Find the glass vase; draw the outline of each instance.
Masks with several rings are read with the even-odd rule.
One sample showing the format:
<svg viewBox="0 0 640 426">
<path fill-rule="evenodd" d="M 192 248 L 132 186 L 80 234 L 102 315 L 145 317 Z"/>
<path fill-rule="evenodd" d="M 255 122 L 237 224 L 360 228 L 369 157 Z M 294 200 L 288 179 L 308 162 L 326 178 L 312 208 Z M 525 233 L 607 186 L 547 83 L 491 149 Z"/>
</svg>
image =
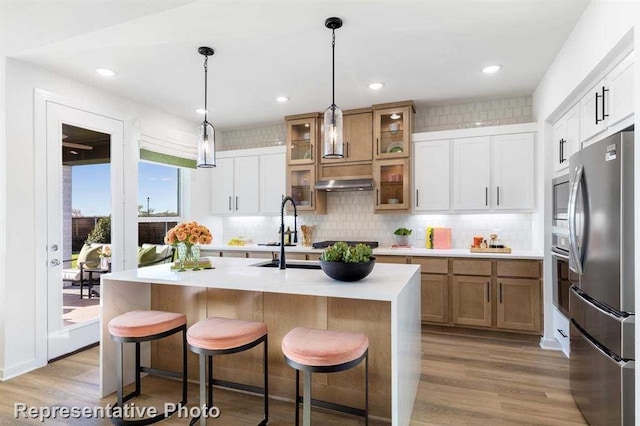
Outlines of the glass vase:
<svg viewBox="0 0 640 426">
<path fill-rule="evenodd" d="M 188 259 L 187 258 L 187 253 L 191 253 L 190 252 L 188 245 L 182 242 L 180 242 L 177 246 L 178 257 L 179 263 L 180 268 L 179 266 L 178 272 L 182 272 L 185 271 L 185 263 Z"/>
<path fill-rule="evenodd" d="M 191 259 L 194 263 L 193 271 L 197 271 L 201 269 L 199 266 L 199 261 L 201 249 L 199 245 L 196 244 L 191 246 L 190 255 L 191 253 Z"/>
</svg>

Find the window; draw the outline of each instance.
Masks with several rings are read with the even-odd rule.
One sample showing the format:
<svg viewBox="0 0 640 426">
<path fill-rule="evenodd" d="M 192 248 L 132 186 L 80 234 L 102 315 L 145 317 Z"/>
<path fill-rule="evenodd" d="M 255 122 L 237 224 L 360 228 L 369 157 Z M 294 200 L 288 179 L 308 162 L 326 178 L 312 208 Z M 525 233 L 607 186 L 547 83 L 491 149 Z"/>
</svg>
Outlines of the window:
<svg viewBox="0 0 640 426">
<path fill-rule="evenodd" d="M 180 168 L 158 163 L 139 161 L 138 188 L 138 215 L 139 219 L 138 232 L 138 241 L 140 245 L 144 243 L 162 244 L 167 231 L 181 221 Z"/>
</svg>

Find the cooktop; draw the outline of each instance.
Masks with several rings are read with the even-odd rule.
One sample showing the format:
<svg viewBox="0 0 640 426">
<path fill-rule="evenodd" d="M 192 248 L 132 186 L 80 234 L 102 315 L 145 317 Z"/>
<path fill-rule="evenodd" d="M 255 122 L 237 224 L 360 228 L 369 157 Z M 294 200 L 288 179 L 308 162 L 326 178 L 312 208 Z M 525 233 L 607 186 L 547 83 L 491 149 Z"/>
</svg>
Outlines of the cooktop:
<svg viewBox="0 0 640 426">
<path fill-rule="evenodd" d="M 377 243 L 379 242 L 371 241 L 344 241 L 350 246 L 354 246 L 360 243 L 367 245 L 371 248 L 377 248 L 379 244 Z M 312 244 L 313 249 L 314 248 L 325 248 L 335 244 L 338 241 L 322 241 L 320 242 L 316 242 Z"/>
</svg>

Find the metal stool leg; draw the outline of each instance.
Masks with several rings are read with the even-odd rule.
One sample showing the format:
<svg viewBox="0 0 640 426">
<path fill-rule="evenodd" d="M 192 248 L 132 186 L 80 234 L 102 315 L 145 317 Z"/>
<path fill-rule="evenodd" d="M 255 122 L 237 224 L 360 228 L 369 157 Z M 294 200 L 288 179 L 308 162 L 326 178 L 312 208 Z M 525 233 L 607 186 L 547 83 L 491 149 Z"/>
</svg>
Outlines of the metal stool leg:
<svg viewBox="0 0 640 426">
<path fill-rule="evenodd" d="M 264 414 L 265 416 L 264 423 L 268 425 L 269 416 L 268 399 L 269 401 L 268 384 L 268 337 L 265 337 L 264 346 Z"/>
<path fill-rule="evenodd" d="M 299 426 L 299 398 L 300 400 L 299 391 L 299 370 L 296 369 L 296 374 L 295 405 L 295 426 Z"/>
<path fill-rule="evenodd" d="M 122 408 L 123 404 L 123 342 L 117 342 L 117 352 L 116 354 L 117 358 L 116 362 L 117 366 L 116 372 L 118 380 L 117 389 L 117 405 Z"/>
<path fill-rule="evenodd" d="M 206 381 L 206 369 L 205 360 L 207 356 L 203 354 L 200 354 L 199 359 L 199 372 L 200 402 L 200 408 L 203 410 L 206 404 L 207 390 L 208 386 L 209 387 Z M 206 417 L 201 412 L 200 419 L 200 426 L 206 426 Z"/>
<path fill-rule="evenodd" d="M 369 386 L 368 365 L 368 351 L 365 357 L 365 426 L 368 426 L 368 416 L 369 400 L 368 396 Z"/>
<path fill-rule="evenodd" d="M 304 373 L 304 381 L 303 404 L 303 426 L 311 426 L 311 372 L 307 370 Z"/>
<path fill-rule="evenodd" d="M 140 346 L 140 342 L 135 342 L 135 364 L 136 384 L 134 396 L 139 396 L 141 392 L 141 359 Z"/>
<path fill-rule="evenodd" d="M 187 371 L 188 373 L 187 350 L 186 327 L 182 330 L 183 342 L 183 378 L 182 376 L 183 384 L 183 396 L 181 405 L 186 405 L 187 401 L 187 386 L 188 376 Z"/>
</svg>

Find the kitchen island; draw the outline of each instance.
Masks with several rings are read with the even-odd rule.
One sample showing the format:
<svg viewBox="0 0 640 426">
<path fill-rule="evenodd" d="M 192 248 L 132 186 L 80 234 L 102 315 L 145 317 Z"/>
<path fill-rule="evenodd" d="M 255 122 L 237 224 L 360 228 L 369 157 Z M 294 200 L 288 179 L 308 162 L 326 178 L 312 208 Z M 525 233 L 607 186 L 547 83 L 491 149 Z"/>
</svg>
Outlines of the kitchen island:
<svg viewBox="0 0 640 426">
<path fill-rule="evenodd" d="M 170 269 L 170 265 L 161 265 L 103 275 L 101 305 L 101 396 L 107 396 L 115 391 L 115 345 L 108 335 L 107 324 L 113 317 L 133 309 L 155 309 L 186 313 L 189 326 L 208 316 L 224 316 L 233 318 L 265 321 L 269 330 L 269 391 L 271 396 L 294 400 L 296 372 L 285 364 L 280 348 L 281 339 L 292 327 L 301 326 L 366 333 L 369 339 L 370 416 L 391 420 L 394 425 L 409 424 L 421 371 L 420 302 L 420 267 L 416 265 L 377 264 L 368 278 L 352 283 L 333 281 L 320 270 L 267 268 L 254 265 L 262 263 L 259 259 L 211 258 L 214 269 L 182 272 Z M 362 408 L 364 399 L 364 365 L 338 374 L 315 374 L 313 380 L 313 396 L 318 399 L 340 404 Z M 243 353 L 215 359 L 214 373 L 217 379 L 257 386 L 262 384 L 261 348 Z M 175 335 L 143 347 L 143 361 L 155 367 L 180 370 L 180 336 Z M 125 361 L 125 383 L 133 383 L 133 345 L 128 345 Z M 189 379 L 196 380 L 198 372 L 196 355 L 189 353 Z"/>
</svg>

